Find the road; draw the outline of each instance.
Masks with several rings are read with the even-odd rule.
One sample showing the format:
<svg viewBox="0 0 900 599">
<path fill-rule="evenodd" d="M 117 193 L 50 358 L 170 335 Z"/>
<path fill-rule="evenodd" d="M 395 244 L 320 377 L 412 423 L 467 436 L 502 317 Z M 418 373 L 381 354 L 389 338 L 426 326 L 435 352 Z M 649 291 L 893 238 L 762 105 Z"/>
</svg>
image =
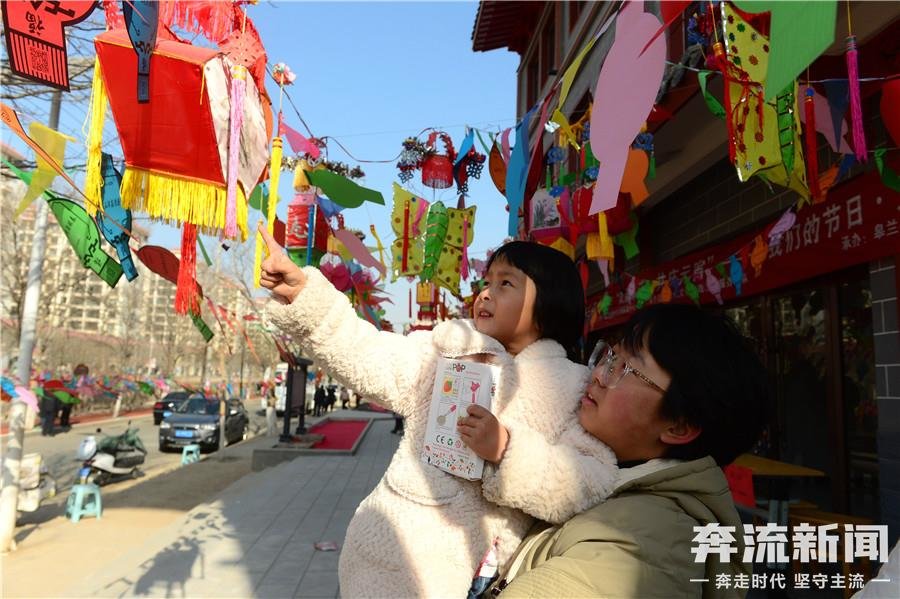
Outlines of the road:
<svg viewBox="0 0 900 599">
<path fill-rule="evenodd" d="M 129 420 L 125 417 L 112 420 L 73 425 L 67 432 L 58 431 L 53 437 L 43 437 L 38 428 L 26 434 L 24 445 L 25 453 L 40 453 L 51 474 L 57 481 L 57 496 L 44 502 L 36 512 L 20 514 L 18 525 L 28 524 L 31 519 L 43 520 L 44 508 L 65 501 L 82 464 L 76 457 L 78 447 L 82 440 L 91 434 L 99 438 L 105 435 L 119 435 L 127 429 Z M 131 425 L 136 427 L 147 451 L 146 461 L 140 466 L 143 476 L 137 479 L 120 479 L 108 484 L 120 490 L 179 466 L 182 458 L 180 452 L 161 453 L 158 448 L 158 427 L 153 424 L 152 413 L 131 418 Z M 249 436 L 265 431 L 265 418 L 254 409 L 259 406 L 247 401 L 246 405 L 250 421 Z M 4 453 L 9 436 L 4 436 L 2 442 Z M 97 435 L 98 427 L 102 432 Z"/>
</svg>

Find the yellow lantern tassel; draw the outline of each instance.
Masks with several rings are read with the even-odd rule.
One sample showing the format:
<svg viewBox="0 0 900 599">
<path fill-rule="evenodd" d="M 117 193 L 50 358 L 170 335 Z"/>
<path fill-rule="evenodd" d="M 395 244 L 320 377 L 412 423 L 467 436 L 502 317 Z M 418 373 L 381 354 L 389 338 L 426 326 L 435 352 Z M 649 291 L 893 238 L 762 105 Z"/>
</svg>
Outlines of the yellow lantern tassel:
<svg viewBox="0 0 900 599">
<path fill-rule="evenodd" d="M 273 140 L 270 167 L 270 191 L 267 209 L 267 229 L 270 234 L 274 234 L 274 224 L 278 199 L 278 187 L 282 162 L 282 139 L 276 136 Z M 256 288 L 260 288 L 261 264 L 264 254 L 268 257 L 268 249 L 260 234 L 257 231 L 256 238 L 256 244 L 254 262 L 254 284 Z"/>
<path fill-rule="evenodd" d="M 85 208 L 89 215 L 94 216 L 102 204 L 102 194 L 103 178 L 101 172 L 102 139 L 107 103 L 107 97 L 105 87 L 103 83 L 99 58 L 95 60 L 92 86 L 92 94 L 90 108 L 90 126 L 87 136 L 87 153 L 85 187 L 85 195 L 86 199 Z"/>
<path fill-rule="evenodd" d="M 600 248 L 599 249 L 599 258 L 612 261 L 614 257 L 614 251 L 613 240 L 608 231 L 607 220 L 604 212 L 598 212 L 598 231 Z"/>
</svg>

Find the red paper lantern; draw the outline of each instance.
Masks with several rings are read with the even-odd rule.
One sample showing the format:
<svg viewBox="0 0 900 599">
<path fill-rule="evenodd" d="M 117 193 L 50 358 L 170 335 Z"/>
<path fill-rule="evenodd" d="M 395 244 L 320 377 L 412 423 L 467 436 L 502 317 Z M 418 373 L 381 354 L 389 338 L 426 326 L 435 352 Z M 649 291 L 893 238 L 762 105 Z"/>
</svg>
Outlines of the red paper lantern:
<svg viewBox="0 0 900 599">
<path fill-rule="evenodd" d="M 433 155 L 425 160 L 422 167 L 422 181 L 425 186 L 431 187 L 437 189 L 443 189 L 448 188 L 453 184 L 452 163 L 447 155 Z"/>
<path fill-rule="evenodd" d="M 439 136 L 445 147 L 446 154 L 432 154 L 425 159 L 422 166 L 422 182 L 426 186 L 438 189 L 450 188 L 453 183 L 453 163 L 456 156 L 450 136 L 446 133 L 435 131 L 430 134 L 427 144 L 428 148 L 434 148 Z"/>
<path fill-rule="evenodd" d="M 308 244 L 308 236 L 310 217 L 313 210 L 315 210 L 315 221 L 314 228 L 313 249 L 323 252 L 327 251 L 327 244 L 329 228 L 324 216 L 315 204 L 307 204 L 293 203 L 288 206 L 287 225 L 285 240 L 285 247 L 289 249 L 307 250 Z"/>
</svg>

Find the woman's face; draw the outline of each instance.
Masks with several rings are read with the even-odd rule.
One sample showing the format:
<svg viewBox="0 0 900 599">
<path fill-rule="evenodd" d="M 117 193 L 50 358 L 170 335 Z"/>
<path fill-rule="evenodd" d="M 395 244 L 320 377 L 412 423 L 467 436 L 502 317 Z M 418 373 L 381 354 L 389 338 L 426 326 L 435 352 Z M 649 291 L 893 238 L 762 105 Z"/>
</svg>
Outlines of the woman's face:
<svg viewBox="0 0 900 599">
<path fill-rule="evenodd" d="M 676 424 L 659 416 L 663 393 L 632 373 L 626 374 L 612 389 L 604 386 L 601 375 L 605 365 L 602 360 L 592 372 L 589 386 L 579 408 L 579 422 L 585 430 L 608 445 L 614 452 L 620 462 L 651 459 L 664 455 L 671 430 Z M 615 346 L 614 350 L 619 359 L 637 370 L 663 389 L 667 389 L 671 381 L 670 375 L 658 365 L 645 348 L 635 355 L 628 353 L 622 346 Z"/>
</svg>

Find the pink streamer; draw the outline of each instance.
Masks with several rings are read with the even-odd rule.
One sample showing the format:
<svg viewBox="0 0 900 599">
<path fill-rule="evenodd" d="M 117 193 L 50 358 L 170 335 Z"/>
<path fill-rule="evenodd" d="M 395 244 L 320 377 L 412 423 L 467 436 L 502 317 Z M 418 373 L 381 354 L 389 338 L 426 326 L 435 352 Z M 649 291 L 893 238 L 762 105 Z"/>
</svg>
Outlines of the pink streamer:
<svg viewBox="0 0 900 599">
<path fill-rule="evenodd" d="M 597 263 L 604 281 L 605 287 L 609 287 L 610 283 L 609 270 L 609 259 L 598 259 Z"/>
<path fill-rule="evenodd" d="M 304 153 L 309 154 L 311 158 L 316 159 L 320 157 L 320 149 L 307 138 L 284 123 L 283 117 L 279 114 L 279 134 L 285 137 L 294 152 L 299 154 Z"/>
<path fill-rule="evenodd" d="M 233 74 L 231 82 L 231 101 L 229 147 L 227 189 L 226 220 L 224 235 L 228 238 L 236 238 L 238 234 L 236 211 L 238 173 L 241 129 L 243 122 L 243 107 L 246 88 L 246 79 L 242 76 L 237 76 Z"/>
<path fill-rule="evenodd" d="M 373 257 L 365 246 L 354 233 L 345 229 L 338 229 L 333 231 L 334 235 L 347 249 L 350 253 L 362 266 L 374 268 L 380 272 L 383 278 L 386 273 L 386 267 Z"/>
<path fill-rule="evenodd" d="M 506 128 L 501 135 L 501 144 L 502 156 L 504 163 L 508 164 L 510 156 L 511 151 L 509 143 L 509 139 L 512 128 Z"/>
<path fill-rule="evenodd" d="M 420 235 L 421 231 L 420 227 L 422 219 L 428 210 L 430 204 L 422 198 L 418 198 L 416 213 L 412 225 L 412 236 L 416 237 Z"/>
<path fill-rule="evenodd" d="M 460 273 L 463 280 L 467 280 L 469 275 L 467 245 L 468 247 L 468 231 L 469 225 L 467 217 L 464 217 L 463 221 L 462 242 L 462 256 Z"/>
<path fill-rule="evenodd" d="M 846 59 L 848 72 L 851 116 L 851 122 L 854 152 L 858 162 L 867 162 L 867 152 L 864 132 L 859 83 L 856 37 L 852 35 L 846 39 L 847 46 Z"/>
</svg>

